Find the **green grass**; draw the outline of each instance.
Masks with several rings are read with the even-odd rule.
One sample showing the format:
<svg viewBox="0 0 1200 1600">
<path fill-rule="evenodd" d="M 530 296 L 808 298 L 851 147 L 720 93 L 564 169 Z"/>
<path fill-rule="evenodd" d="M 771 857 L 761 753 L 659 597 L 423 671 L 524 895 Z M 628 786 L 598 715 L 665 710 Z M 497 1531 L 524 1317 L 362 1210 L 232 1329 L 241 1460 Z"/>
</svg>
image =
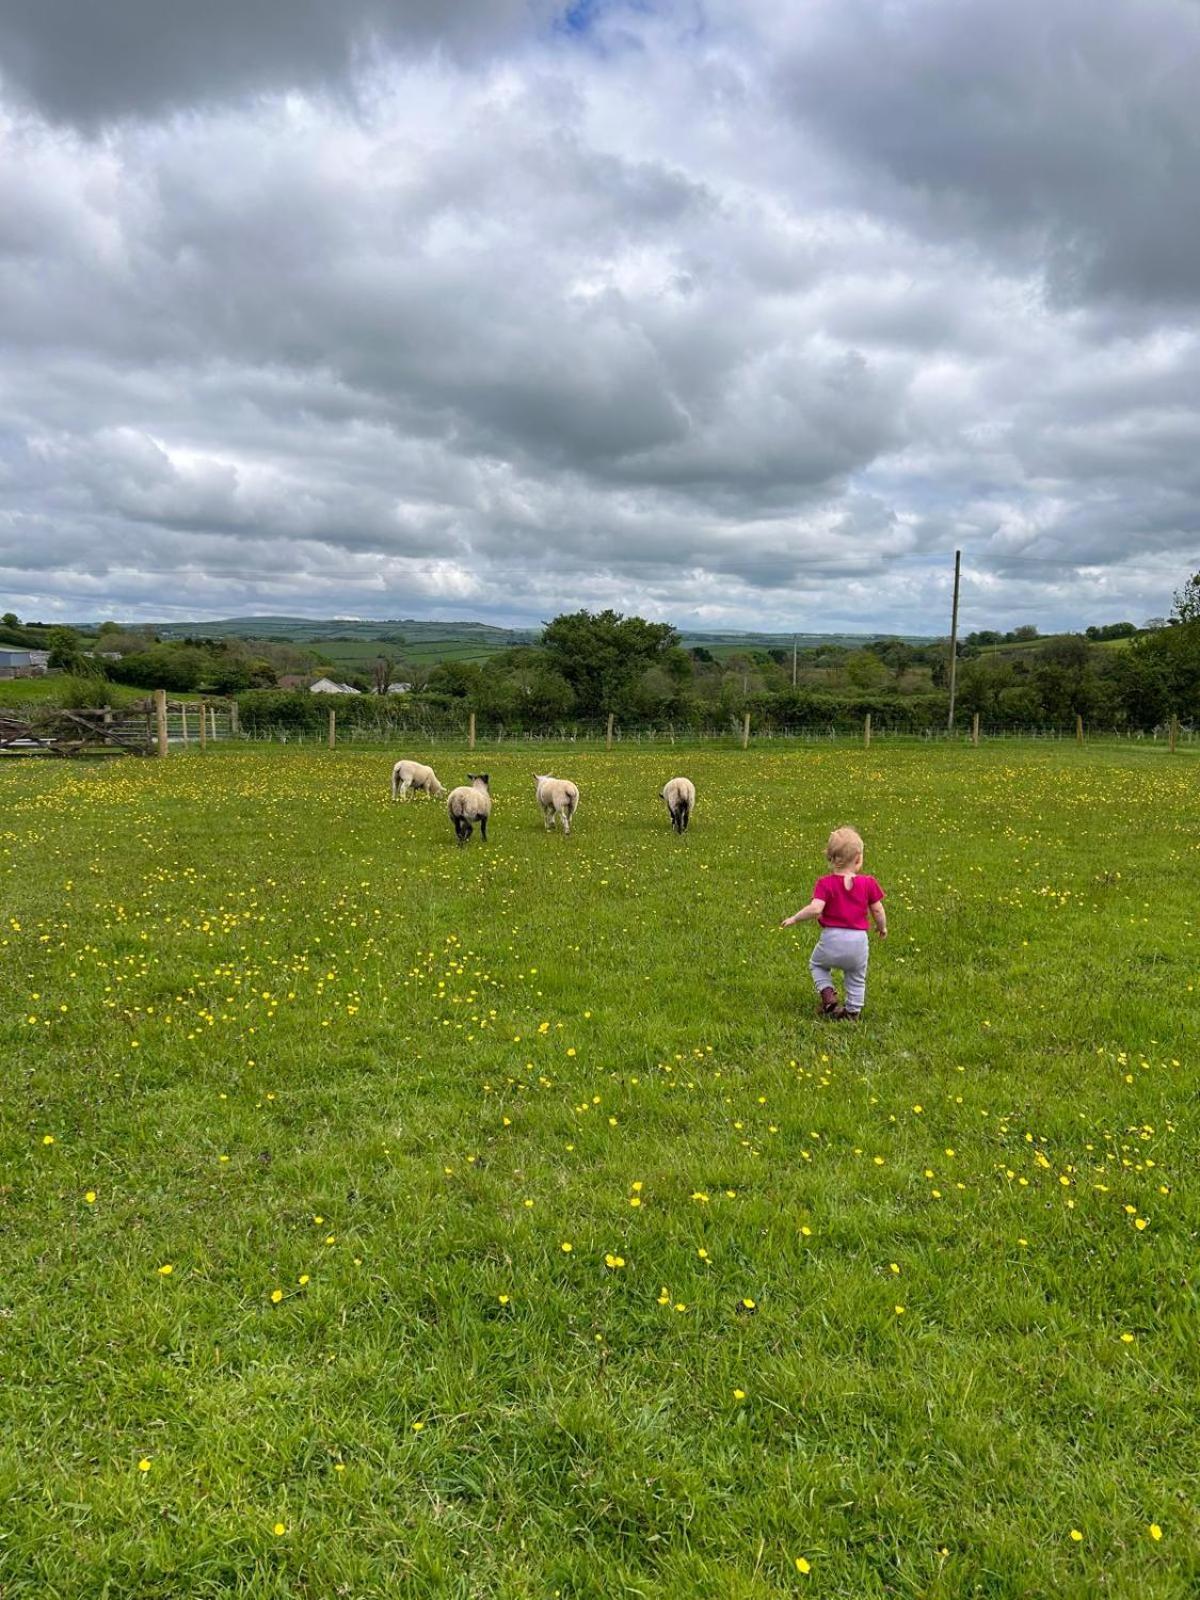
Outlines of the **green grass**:
<svg viewBox="0 0 1200 1600">
<path fill-rule="evenodd" d="M 1191 1597 L 1198 1591 L 1196 1262 L 1200 1191 L 1196 1074 L 1198 796 L 1194 763 L 1161 751 L 1004 747 L 536 753 L 582 786 L 572 838 L 543 834 L 525 755 L 488 756 L 496 800 L 490 842 L 456 849 L 442 804 L 388 802 L 385 753 L 240 749 L 98 766 L 28 762 L 0 770 L 0 1162 L 0 1595 L 11 1597 L 595 1597 Z M 870 869 L 889 890 L 891 939 L 874 947 L 867 1013 L 859 1027 L 817 1023 L 805 964 L 812 934 L 775 925 L 808 897 L 828 827 L 849 819 L 865 831 Z M 656 790 L 679 769 L 695 777 L 700 803 L 688 836 L 671 835 Z M 480 758 L 436 754 L 448 783 Z"/>
<path fill-rule="evenodd" d="M 69 683 L 62 675 L 53 675 L 37 678 L 0 680 L 0 708 L 42 707 L 60 705 Z M 116 684 L 109 684 L 106 689 L 106 697 L 113 706 L 126 705 L 145 698 L 147 692 Z"/>
<path fill-rule="evenodd" d="M 339 670 L 364 674 L 370 678 L 375 662 L 382 657 L 394 661 L 398 675 L 402 676 L 405 665 L 433 666 L 445 661 L 461 661 L 481 663 L 498 653 L 512 647 L 504 639 L 494 642 L 449 637 L 441 639 L 422 639 L 400 645 L 364 640 L 332 640 L 314 643 L 312 647 L 321 657 L 330 660 Z"/>
</svg>

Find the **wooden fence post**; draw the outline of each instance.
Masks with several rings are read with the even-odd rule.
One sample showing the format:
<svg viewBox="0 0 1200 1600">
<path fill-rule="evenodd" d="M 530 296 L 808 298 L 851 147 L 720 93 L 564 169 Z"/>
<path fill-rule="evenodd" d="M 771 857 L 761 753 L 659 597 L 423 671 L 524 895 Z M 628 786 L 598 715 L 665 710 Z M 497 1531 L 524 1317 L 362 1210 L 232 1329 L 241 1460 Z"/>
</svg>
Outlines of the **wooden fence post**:
<svg viewBox="0 0 1200 1600">
<path fill-rule="evenodd" d="M 473 710 L 469 715 L 468 728 L 468 749 L 474 751 L 476 742 L 476 714 Z"/>
<path fill-rule="evenodd" d="M 742 748 L 747 750 L 749 742 L 751 717 L 749 711 L 744 712 L 742 735 Z"/>
<path fill-rule="evenodd" d="M 865 713 L 864 728 L 864 748 L 869 748 L 871 741 L 872 723 L 871 712 Z"/>
<path fill-rule="evenodd" d="M 230 734 L 234 737 L 238 736 L 240 732 L 239 715 L 238 703 L 235 698 L 230 700 Z"/>
<path fill-rule="evenodd" d="M 336 742 L 336 713 L 335 709 L 331 707 L 328 714 L 328 747 L 331 749 L 335 748 Z"/>
<path fill-rule="evenodd" d="M 972 744 L 977 747 L 979 743 L 980 727 L 980 714 L 977 710 L 973 715 L 972 722 Z"/>
<path fill-rule="evenodd" d="M 611 750 L 613 737 L 614 714 L 610 712 L 607 717 L 606 734 L 606 750 Z"/>
<path fill-rule="evenodd" d="M 1081 714 L 1077 714 L 1075 735 L 1077 744 L 1083 745 L 1084 740 L 1083 718 Z"/>
<path fill-rule="evenodd" d="M 189 744 L 189 739 L 187 717 L 187 706 L 185 701 L 180 701 L 179 706 L 181 718 L 182 743 L 186 749 Z"/>
<path fill-rule="evenodd" d="M 199 740 L 200 750 L 202 754 L 206 751 L 207 743 L 207 706 L 202 698 L 199 703 Z"/>
<path fill-rule="evenodd" d="M 159 757 L 165 757 L 168 752 L 167 714 L 166 691 L 162 689 L 156 689 L 153 696 L 156 727 L 157 753 Z"/>
<path fill-rule="evenodd" d="M 1169 725 L 1169 750 L 1171 754 L 1175 754 L 1179 725 L 1178 716 L 1172 715 Z"/>
</svg>

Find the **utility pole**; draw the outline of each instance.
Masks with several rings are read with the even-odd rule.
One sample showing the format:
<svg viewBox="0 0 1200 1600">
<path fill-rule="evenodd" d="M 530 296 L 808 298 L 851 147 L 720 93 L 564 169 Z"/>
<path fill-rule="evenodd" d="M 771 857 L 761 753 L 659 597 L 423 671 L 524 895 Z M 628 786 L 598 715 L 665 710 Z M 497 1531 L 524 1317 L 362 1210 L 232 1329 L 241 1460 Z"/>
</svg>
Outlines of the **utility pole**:
<svg viewBox="0 0 1200 1600">
<path fill-rule="evenodd" d="M 794 690 L 797 684 L 797 637 L 794 633 L 793 637 L 792 660 L 792 670 L 791 685 Z"/>
<path fill-rule="evenodd" d="M 957 646 L 959 600 L 961 561 L 961 551 L 955 551 L 955 559 L 949 670 L 949 696 L 948 731 L 953 732 L 955 717 Z"/>
</svg>

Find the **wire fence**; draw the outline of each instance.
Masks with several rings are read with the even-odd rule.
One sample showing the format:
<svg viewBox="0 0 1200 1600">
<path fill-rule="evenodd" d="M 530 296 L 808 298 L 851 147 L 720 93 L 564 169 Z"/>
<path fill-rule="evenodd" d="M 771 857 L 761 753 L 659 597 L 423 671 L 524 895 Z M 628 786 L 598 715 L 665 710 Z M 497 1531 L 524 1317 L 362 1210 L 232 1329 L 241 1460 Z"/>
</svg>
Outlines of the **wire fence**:
<svg viewBox="0 0 1200 1600">
<path fill-rule="evenodd" d="M 271 727 L 243 730 L 238 737 L 248 743 L 303 746 L 400 747 L 516 750 L 566 746 L 594 750 L 673 746 L 722 748 L 785 748 L 791 746 L 956 745 L 1031 742 L 1048 745 L 1108 743 L 1151 746 L 1173 742 L 1169 725 L 1144 729 L 1082 729 L 1077 726 L 1027 727 L 1013 725 L 928 729 L 881 726 L 852 728 L 822 725 L 746 727 L 741 725 L 690 726 L 667 723 L 630 727 L 570 722 L 536 730 L 512 730 L 499 726 L 470 728 L 468 723 L 413 720 L 400 724 L 336 724 L 332 736 L 328 729 Z M 1175 744 L 1200 746 L 1200 732 L 1188 724 L 1175 730 Z"/>
<path fill-rule="evenodd" d="M 539 728 L 514 728 L 476 713 L 451 714 L 406 706 L 402 715 L 376 714 L 374 706 L 304 706 L 304 721 L 240 719 L 237 700 L 213 698 L 196 701 L 171 700 L 161 690 L 145 701 L 119 708 L 54 713 L 48 708 L 9 711 L 10 718 L 44 719 L 48 715 L 103 721 L 106 741 L 161 754 L 227 743 L 384 749 L 397 751 L 562 749 L 609 750 L 668 747 L 785 749 L 791 747 L 899 745 L 977 745 L 981 743 L 1092 744 L 1200 749 L 1200 727 L 1177 719 L 1144 728 L 1089 726 L 1078 716 L 1069 724 L 1032 726 L 987 721 L 969 712 L 957 726 L 914 726 L 912 720 L 875 713 L 779 724 L 750 712 L 697 724 L 663 719 L 622 725 L 614 716 L 600 719 L 560 719 Z"/>
</svg>

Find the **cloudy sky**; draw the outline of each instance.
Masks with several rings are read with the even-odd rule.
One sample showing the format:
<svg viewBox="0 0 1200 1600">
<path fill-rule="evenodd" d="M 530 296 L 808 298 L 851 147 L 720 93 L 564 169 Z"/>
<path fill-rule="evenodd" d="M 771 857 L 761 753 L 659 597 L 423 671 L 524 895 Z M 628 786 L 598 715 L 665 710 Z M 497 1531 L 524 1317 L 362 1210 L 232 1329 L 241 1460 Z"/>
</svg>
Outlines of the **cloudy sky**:
<svg viewBox="0 0 1200 1600">
<path fill-rule="evenodd" d="M 1069 625 L 1158 614 L 1200 558 L 1200 7 L 1195 0 L 589 0 L 109 0 L 0 0 L 0 601 L 25 616 L 142 619 L 274 612 L 535 622 L 568 608 L 608 605 L 693 626 L 944 632 L 953 549 L 963 548 L 966 626 Z"/>
</svg>

